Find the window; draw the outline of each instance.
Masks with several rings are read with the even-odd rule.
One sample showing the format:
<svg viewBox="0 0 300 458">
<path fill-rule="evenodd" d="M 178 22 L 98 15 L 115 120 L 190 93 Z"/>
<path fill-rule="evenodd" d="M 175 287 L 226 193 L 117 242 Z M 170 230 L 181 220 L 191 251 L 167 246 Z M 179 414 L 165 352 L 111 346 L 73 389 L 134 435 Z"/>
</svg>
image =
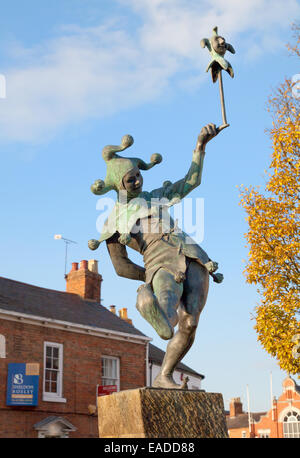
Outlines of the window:
<svg viewBox="0 0 300 458">
<path fill-rule="evenodd" d="M 6 346 L 5 337 L 4 335 L 0 335 L 0 358 L 6 358 Z"/>
<path fill-rule="evenodd" d="M 43 396 L 43 400 L 48 401 L 61 402 L 65 402 L 66 400 L 62 398 L 62 384 L 63 362 L 63 345 L 58 343 L 44 342 L 44 377 Z"/>
<path fill-rule="evenodd" d="M 284 438 L 300 438 L 300 414 L 294 411 L 289 411 L 284 418 L 283 422 L 283 426 Z"/>
<path fill-rule="evenodd" d="M 259 430 L 259 438 L 270 438 L 270 433 L 268 432 L 263 432 L 265 431 L 260 432 Z"/>
<path fill-rule="evenodd" d="M 106 386 L 107 385 L 117 385 L 117 388 L 118 392 L 120 388 L 119 377 L 119 359 L 114 357 L 105 356 L 101 358 L 102 368 L 102 385 Z"/>
</svg>

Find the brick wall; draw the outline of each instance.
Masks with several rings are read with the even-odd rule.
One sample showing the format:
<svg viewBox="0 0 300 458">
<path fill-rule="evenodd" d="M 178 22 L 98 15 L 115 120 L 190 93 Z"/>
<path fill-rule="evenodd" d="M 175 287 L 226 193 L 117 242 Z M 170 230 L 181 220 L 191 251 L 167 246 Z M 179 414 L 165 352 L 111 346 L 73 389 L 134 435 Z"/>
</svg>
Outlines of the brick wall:
<svg viewBox="0 0 300 458">
<path fill-rule="evenodd" d="M 76 427 L 77 431 L 70 433 L 70 437 L 98 437 L 97 417 L 89 415 L 88 405 L 96 405 L 96 385 L 101 383 L 101 355 L 112 356 L 120 358 L 120 390 L 126 390 L 146 385 L 145 373 L 146 345 L 67 331 L 15 321 L 0 320 L 0 334 L 4 335 L 6 340 L 6 358 L 0 358 L 0 437 L 37 437 L 37 432 L 33 427 L 33 425 L 49 416 L 62 416 L 69 421 Z M 9 363 L 19 363 L 35 362 L 40 364 L 40 374 L 38 404 L 36 407 L 6 406 L 7 367 Z M 43 383 L 44 345 L 45 341 L 63 344 L 63 397 L 67 399 L 65 403 L 43 401 L 42 397 Z"/>
<path fill-rule="evenodd" d="M 229 438 L 249 438 L 250 436 L 249 428 L 247 427 L 242 427 L 240 428 L 231 429 L 227 432 L 229 433 Z"/>
</svg>

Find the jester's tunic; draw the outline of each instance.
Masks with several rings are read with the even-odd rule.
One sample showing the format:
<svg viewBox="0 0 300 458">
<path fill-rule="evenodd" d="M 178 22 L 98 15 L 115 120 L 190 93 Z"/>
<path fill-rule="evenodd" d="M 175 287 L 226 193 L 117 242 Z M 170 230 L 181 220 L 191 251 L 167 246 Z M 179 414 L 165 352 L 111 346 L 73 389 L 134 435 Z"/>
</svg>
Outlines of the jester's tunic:
<svg viewBox="0 0 300 458">
<path fill-rule="evenodd" d="M 184 232 L 180 230 L 169 215 L 168 208 L 178 202 L 181 198 L 180 193 L 176 192 L 180 189 L 179 182 L 175 185 L 169 184 L 151 192 L 142 192 L 138 197 L 126 203 L 117 202 L 112 212 L 105 223 L 100 242 L 107 240 L 117 233 L 121 234 L 119 241 L 137 251 L 143 255 L 146 274 L 146 283 L 151 283 L 154 275 L 161 267 L 172 273 L 176 281 L 182 281 L 188 264 L 191 259 L 203 265 L 210 261 L 208 255 L 195 241 Z"/>
<path fill-rule="evenodd" d="M 195 243 L 187 244 L 187 238 L 192 242 L 191 238 L 183 232 L 179 232 L 174 226 L 174 221 L 171 219 L 171 226 L 168 232 L 161 231 L 157 233 L 148 233 L 138 232 L 133 238 L 138 244 L 140 253 L 143 254 L 144 264 L 146 271 L 146 283 L 151 283 L 154 275 L 160 268 L 163 268 L 171 273 L 174 277 L 176 281 L 180 281 L 184 279 L 184 275 L 190 259 L 193 259 L 201 264 L 207 263 L 209 258 L 203 249 Z M 141 226 L 148 223 L 148 217 L 140 221 Z M 159 219 L 154 218 L 152 222 L 156 225 L 161 225 Z"/>
</svg>

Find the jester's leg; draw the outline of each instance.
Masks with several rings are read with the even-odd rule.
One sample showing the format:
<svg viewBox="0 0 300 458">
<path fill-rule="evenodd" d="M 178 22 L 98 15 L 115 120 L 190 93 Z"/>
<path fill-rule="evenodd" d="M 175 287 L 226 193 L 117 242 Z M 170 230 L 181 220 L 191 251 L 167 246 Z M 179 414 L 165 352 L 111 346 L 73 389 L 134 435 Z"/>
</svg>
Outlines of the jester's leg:
<svg viewBox="0 0 300 458">
<path fill-rule="evenodd" d="M 138 293 L 137 298 L 136 307 L 140 313 L 147 322 L 154 328 L 157 333 L 162 339 L 166 340 L 170 339 L 173 335 L 174 330 L 167 317 L 165 313 L 161 308 L 153 291 L 149 284 L 144 284 L 139 287 L 137 291 Z"/>
<path fill-rule="evenodd" d="M 168 271 L 161 267 L 156 273 L 153 278 L 152 283 L 154 293 L 157 298 L 160 307 L 164 312 L 173 328 L 177 325 L 178 321 L 178 316 L 177 311 L 183 291 L 183 281 L 186 276 L 179 271 L 175 276 Z"/>
<path fill-rule="evenodd" d="M 166 270 L 162 268 L 155 275 L 152 282 L 154 292 L 156 296 L 161 309 L 164 311 L 172 327 L 176 326 L 178 322 L 178 316 L 177 309 L 178 309 L 183 291 L 183 285 L 182 280 L 184 280 L 184 275 L 179 272 L 175 276 Z M 161 373 L 157 376 L 153 384 L 154 387 L 173 388 L 180 388 L 180 386 L 175 383 L 172 373 Z"/>
<path fill-rule="evenodd" d="M 206 302 L 208 292 L 209 276 L 208 271 L 196 262 L 191 262 L 186 273 L 186 279 L 184 283 L 184 289 L 178 313 L 179 317 L 178 330 L 174 336 L 169 342 L 161 368 L 160 372 L 154 382 L 153 386 L 165 388 L 182 388 L 175 384 L 172 375 L 176 366 L 182 359 L 191 347 L 194 341 L 199 318 L 201 312 Z"/>
<path fill-rule="evenodd" d="M 174 329 L 178 321 L 178 316 L 176 311 L 178 307 L 183 288 L 182 283 L 175 281 L 174 276 L 161 267 L 155 274 L 152 281 L 152 287 L 148 284 L 139 286 L 136 306 L 141 314 L 153 327 L 161 338 L 168 340 L 173 337 Z"/>
</svg>

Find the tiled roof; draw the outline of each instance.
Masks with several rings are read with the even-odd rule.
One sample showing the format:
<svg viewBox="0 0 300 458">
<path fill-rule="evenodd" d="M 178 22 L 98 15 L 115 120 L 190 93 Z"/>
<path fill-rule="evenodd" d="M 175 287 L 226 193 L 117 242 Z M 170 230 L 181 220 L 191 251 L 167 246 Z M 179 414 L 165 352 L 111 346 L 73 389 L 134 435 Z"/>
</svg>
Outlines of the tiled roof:
<svg viewBox="0 0 300 458">
<path fill-rule="evenodd" d="M 165 355 L 165 352 L 154 345 L 150 343 L 149 344 L 149 361 L 161 365 L 162 362 Z M 198 373 L 186 365 L 180 362 L 177 366 L 176 368 L 177 370 L 181 370 L 192 375 L 200 377 L 203 379 L 206 377 L 203 375 Z"/>
<path fill-rule="evenodd" d="M 236 429 L 245 427 L 246 429 L 249 426 L 248 413 L 241 413 L 243 414 L 239 414 L 235 417 L 226 417 L 226 420 L 228 429 Z M 251 419 L 255 421 L 257 423 L 264 414 L 265 416 L 267 412 L 258 412 L 256 413 L 251 413 Z"/>
<path fill-rule="evenodd" d="M 75 294 L 53 290 L 43 288 L 0 277 L 0 309 L 35 316 L 77 324 L 96 328 L 100 328 L 133 335 L 147 337 L 132 325 L 123 320 L 95 301 L 86 300 Z"/>
</svg>

